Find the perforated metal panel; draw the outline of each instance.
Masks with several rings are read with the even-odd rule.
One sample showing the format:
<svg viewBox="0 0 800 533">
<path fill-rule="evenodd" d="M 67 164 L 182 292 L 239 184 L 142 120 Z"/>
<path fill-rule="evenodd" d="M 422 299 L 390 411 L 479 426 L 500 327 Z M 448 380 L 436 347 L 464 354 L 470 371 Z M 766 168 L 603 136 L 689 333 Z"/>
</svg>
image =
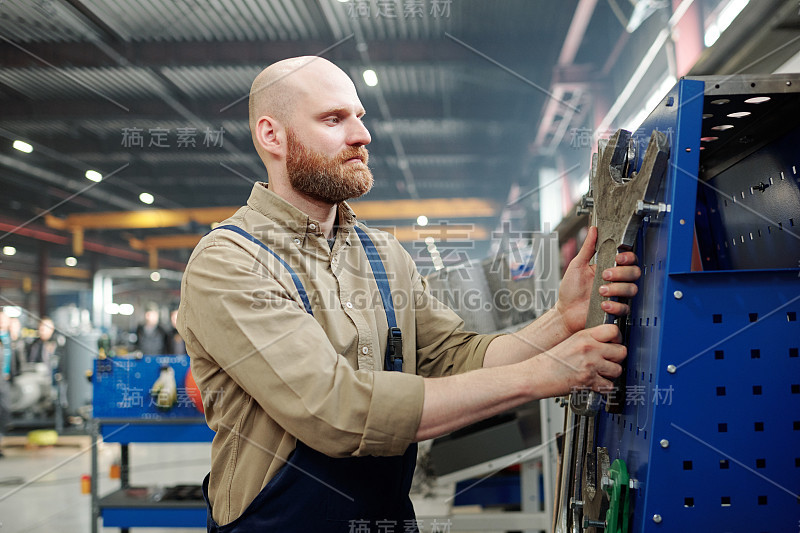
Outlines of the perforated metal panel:
<svg viewBox="0 0 800 533">
<path fill-rule="evenodd" d="M 759 145 L 737 149 L 738 138 L 726 128 L 725 146 L 700 157 L 701 136 L 705 136 L 704 115 L 720 114 L 708 108 L 711 99 L 725 99 L 726 80 L 712 80 L 710 88 L 700 80 L 682 80 L 638 130 L 644 140 L 656 128 L 671 135 L 670 167 L 662 187 L 661 200 L 671 205 L 671 212 L 648 220 L 639 236 L 638 251 L 644 273 L 628 324 L 629 348 L 626 396 L 614 399 L 625 404 L 621 415 L 598 414 L 598 445 L 608 447 L 611 460 L 622 458 L 641 486 L 633 492 L 633 531 L 797 532 L 800 518 L 800 350 L 800 227 L 800 196 L 791 161 L 797 158 L 798 123 L 787 129 L 785 113 L 776 131 L 759 137 Z M 770 79 L 769 88 L 781 87 L 780 101 L 800 104 L 800 94 L 790 91 L 800 83 L 798 78 Z M 738 77 L 729 79 L 737 103 L 750 91 L 756 96 L 765 84 Z M 691 272 L 696 217 L 700 252 L 707 271 Z M 778 216 L 783 223 L 775 238 L 757 237 L 757 228 L 777 227 Z M 768 132 L 769 115 L 759 123 L 745 122 L 751 134 Z M 723 253 L 725 239 L 738 238 L 736 254 Z M 748 189 L 771 175 L 774 181 L 765 191 Z M 781 171 L 785 182 L 778 187 Z M 752 241 L 749 228 L 756 228 Z"/>
</svg>

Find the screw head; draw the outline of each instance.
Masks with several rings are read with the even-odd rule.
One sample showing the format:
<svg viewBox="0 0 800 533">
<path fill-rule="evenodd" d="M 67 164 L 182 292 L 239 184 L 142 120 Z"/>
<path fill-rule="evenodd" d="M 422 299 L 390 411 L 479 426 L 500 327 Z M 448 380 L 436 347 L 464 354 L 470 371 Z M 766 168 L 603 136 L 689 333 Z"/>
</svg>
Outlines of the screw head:
<svg viewBox="0 0 800 533">
<path fill-rule="evenodd" d="M 671 374 L 674 374 L 678 368 L 674 365 L 671 364 L 667 366 L 667 372 Z"/>
<path fill-rule="evenodd" d="M 675 299 L 677 299 L 679 300 L 683 298 L 683 294 L 682 291 L 678 290 L 675 290 L 673 294 Z"/>
<path fill-rule="evenodd" d="M 654 523 L 660 523 L 662 522 L 662 518 L 661 515 L 657 514 L 654 514 L 652 518 Z"/>
<path fill-rule="evenodd" d="M 661 447 L 664 448 L 668 448 L 669 446 L 669 441 L 666 439 L 661 439 L 660 442 Z"/>
</svg>

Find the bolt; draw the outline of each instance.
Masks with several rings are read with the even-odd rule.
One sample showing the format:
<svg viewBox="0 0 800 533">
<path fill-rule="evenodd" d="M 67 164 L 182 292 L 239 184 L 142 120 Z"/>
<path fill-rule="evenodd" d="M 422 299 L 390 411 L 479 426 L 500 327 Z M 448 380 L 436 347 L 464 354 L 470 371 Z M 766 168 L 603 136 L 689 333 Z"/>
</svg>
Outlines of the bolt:
<svg viewBox="0 0 800 533">
<path fill-rule="evenodd" d="M 679 300 L 683 298 L 683 294 L 682 291 L 678 290 L 675 290 L 673 294 L 675 299 L 677 299 Z"/>
<path fill-rule="evenodd" d="M 793 85 L 792 84 L 792 82 L 790 81 L 786 81 L 786 85 L 789 86 Z"/>
<path fill-rule="evenodd" d="M 662 521 L 662 519 L 661 515 L 657 514 L 654 514 L 652 518 L 654 523 L 661 523 Z"/>
<path fill-rule="evenodd" d="M 674 374 L 678 368 L 674 365 L 671 364 L 667 366 L 667 372 L 671 374 Z"/>
<path fill-rule="evenodd" d="M 629 488 L 635 490 L 640 488 L 641 484 L 637 479 L 631 478 L 629 480 Z"/>
<path fill-rule="evenodd" d="M 572 509 L 579 508 L 583 508 L 584 502 L 585 501 L 579 500 L 570 499 L 570 508 Z"/>
<path fill-rule="evenodd" d="M 669 446 L 669 442 L 667 439 L 663 439 L 659 441 L 662 448 L 668 448 Z"/>
<path fill-rule="evenodd" d="M 614 480 L 612 479 L 607 475 L 603 475 L 601 479 L 601 488 L 604 489 L 608 489 L 614 485 Z"/>
<path fill-rule="evenodd" d="M 606 522 L 601 520 L 596 520 L 585 518 L 583 524 L 583 528 L 586 529 L 592 527 L 598 528 L 605 529 L 606 525 Z"/>
</svg>

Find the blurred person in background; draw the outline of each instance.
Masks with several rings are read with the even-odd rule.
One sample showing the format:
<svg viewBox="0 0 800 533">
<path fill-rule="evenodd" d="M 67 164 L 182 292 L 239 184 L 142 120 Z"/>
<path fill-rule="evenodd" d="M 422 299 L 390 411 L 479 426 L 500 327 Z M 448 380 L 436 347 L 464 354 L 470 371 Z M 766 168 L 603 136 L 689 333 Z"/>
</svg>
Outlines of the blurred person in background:
<svg viewBox="0 0 800 533">
<path fill-rule="evenodd" d="M 138 326 L 136 333 L 137 338 L 136 345 L 136 349 L 147 355 L 159 355 L 167 353 L 169 346 L 169 336 L 165 329 L 159 323 L 159 309 L 157 304 L 151 302 L 147 304 L 144 319 L 144 323 Z"/>
<path fill-rule="evenodd" d="M 22 328 L 20 319 L 12 316 L 9 320 L 9 331 L 11 351 L 10 380 L 11 380 L 20 373 L 25 362 L 26 356 L 26 344 L 21 334 Z"/>
<path fill-rule="evenodd" d="M 170 314 L 170 319 L 172 327 L 171 331 L 169 334 L 169 354 L 178 354 L 183 355 L 187 354 L 186 349 L 185 342 L 176 328 L 178 313 L 178 309 L 173 309 Z"/>
<path fill-rule="evenodd" d="M 50 366 L 56 352 L 57 344 L 54 338 L 55 328 L 53 320 L 46 316 L 41 318 L 38 327 L 38 336 L 28 348 L 26 359 L 27 363 L 44 363 Z"/>
<path fill-rule="evenodd" d="M 8 383 L 12 376 L 11 365 L 13 354 L 10 330 L 11 318 L 3 309 L 0 313 L 0 446 L 10 417 L 10 392 Z M 4 456 L 1 446 L 0 448 L 0 459 Z"/>
</svg>

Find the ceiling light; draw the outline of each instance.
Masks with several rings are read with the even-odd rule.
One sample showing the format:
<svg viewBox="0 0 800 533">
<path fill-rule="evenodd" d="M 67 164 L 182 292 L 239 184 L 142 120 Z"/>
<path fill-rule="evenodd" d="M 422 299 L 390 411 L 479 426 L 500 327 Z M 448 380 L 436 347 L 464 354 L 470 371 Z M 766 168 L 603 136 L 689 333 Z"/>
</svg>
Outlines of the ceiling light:
<svg viewBox="0 0 800 533">
<path fill-rule="evenodd" d="M 32 145 L 20 140 L 15 140 L 11 146 L 16 149 L 25 153 L 32 153 L 33 149 Z"/>
<path fill-rule="evenodd" d="M 733 21 L 749 3 L 749 0 L 730 0 L 727 4 L 719 13 L 715 21 L 707 27 L 704 37 L 704 43 L 706 47 L 710 47 L 717 41 L 720 36 L 730 25 Z"/>
<path fill-rule="evenodd" d="M 706 47 L 711 47 L 718 39 L 721 34 L 716 24 L 711 24 L 705 33 L 704 38 L 704 43 Z"/>
<path fill-rule="evenodd" d="M 70 257 L 65 258 L 65 264 L 70 267 L 73 267 L 77 265 L 77 259 L 74 257 L 70 256 Z"/>
<path fill-rule="evenodd" d="M 144 203 L 149 205 L 153 203 L 154 202 L 154 198 L 152 194 L 146 192 L 142 192 L 139 196 L 140 201 Z"/>
<path fill-rule="evenodd" d="M 157 271 L 153 271 L 150 275 L 150 279 L 154 282 L 158 282 L 161 278 L 161 276 L 159 272 Z"/>
<path fill-rule="evenodd" d="M 112 302 L 107 305 L 105 309 L 108 314 L 114 315 L 119 314 L 119 304 L 115 303 Z"/>
<path fill-rule="evenodd" d="M 419 215 L 417 219 L 417 224 L 421 226 L 426 226 L 428 223 L 428 218 L 424 215 Z"/>
<path fill-rule="evenodd" d="M 430 236 L 429 236 L 425 238 L 425 243 L 429 245 L 436 243 L 434 237 Z"/>
<path fill-rule="evenodd" d="M 118 308 L 118 311 L 120 315 L 122 315 L 129 316 L 133 314 L 134 310 L 134 306 L 131 304 L 120 304 Z"/>
<path fill-rule="evenodd" d="M 15 247 L 11 246 L 4 246 L 2 250 L 4 255 L 11 256 L 15 255 L 17 251 Z"/>
<path fill-rule="evenodd" d="M 103 176 L 98 172 L 94 170 L 87 170 L 85 173 L 85 177 L 90 180 L 94 182 L 99 182 L 102 180 Z"/>
<path fill-rule="evenodd" d="M 374 70 L 368 69 L 363 72 L 363 77 L 365 82 L 368 86 L 373 87 L 378 84 L 378 80 L 376 72 Z"/>
</svg>

